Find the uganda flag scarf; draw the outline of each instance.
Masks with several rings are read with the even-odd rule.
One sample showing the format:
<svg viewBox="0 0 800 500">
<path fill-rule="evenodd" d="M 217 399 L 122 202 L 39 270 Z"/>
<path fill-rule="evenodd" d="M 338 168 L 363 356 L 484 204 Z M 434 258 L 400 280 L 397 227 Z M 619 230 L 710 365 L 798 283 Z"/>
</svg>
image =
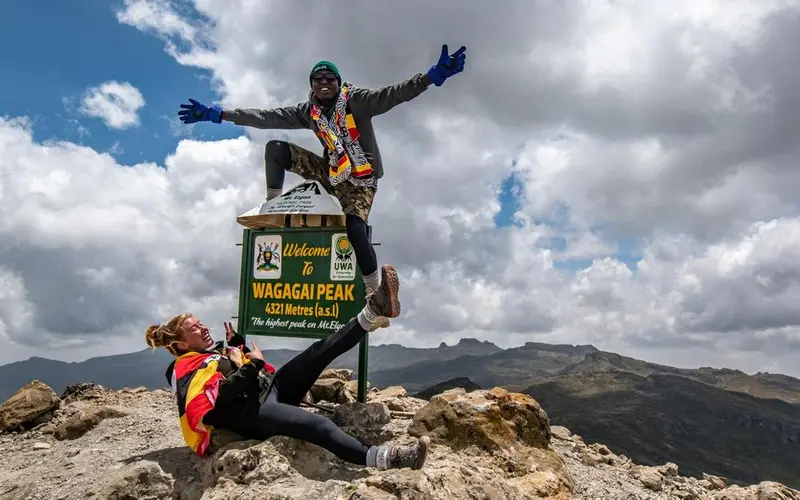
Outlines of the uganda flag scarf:
<svg viewBox="0 0 800 500">
<path fill-rule="evenodd" d="M 311 117 L 316 124 L 317 128 L 316 134 L 327 147 L 328 151 L 329 170 L 328 175 L 330 184 L 334 186 L 346 180 L 351 180 L 353 184 L 358 184 L 360 180 L 370 178 L 374 172 L 359 142 L 360 134 L 356 126 L 349 104 L 351 85 L 346 82 L 341 88 L 338 98 L 334 105 L 334 112 L 331 122 L 326 118 L 318 104 L 311 104 Z"/>
<path fill-rule="evenodd" d="M 184 441 L 196 454 L 202 457 L 206 454 L 211 440 L 211 427 L 206 427 L 201 420 L 209 411 L 213 409 L 218 395 L 220 381 L 224 378 L 222 373 L 217 370 L 221 354 L 213 352 L 190 352 L 177 357 L 174 368 L 172 380 L 177 400 L 181 431 Z"/>
</svg>

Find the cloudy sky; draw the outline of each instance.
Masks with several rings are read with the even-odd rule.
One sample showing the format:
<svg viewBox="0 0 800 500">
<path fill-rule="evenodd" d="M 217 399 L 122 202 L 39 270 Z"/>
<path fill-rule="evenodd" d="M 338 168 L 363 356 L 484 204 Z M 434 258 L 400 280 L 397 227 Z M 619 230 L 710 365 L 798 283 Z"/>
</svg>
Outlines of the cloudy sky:
<svg viewBox="0 0 800 500">
<path fill-rule="evenodd" d="M 800 1 L 507 0 L 496 5 L 458 0 L 387 2 L 349 0 L 341 11 L 316 1 L 148 0 L 79 3 L 30 0 L 0 5 L 0 46 L 18 46 L 0 55 L 0 364 L 36 355 L 67 360 L 143 349 L 145 327 L 188 308 L 222 334 L 222 322 L 236 314 L 240 234 L 235 217 L 264 200 L 263 147 L 269 138 L 287 138 L 319 152 L 320 146 L 310 131 L 266 131 L 206 123 L 188 127 L 177 120 L 178 105 L 190 98 L 240 107 L 271 107 L 296 103 L 307 97 L 309 68 L 319 59 L 331 59 L 355 85 L 377 88 L 425 71 L 436 61 L 443 43 L 468 46 L 465 72 L 375 120 L 386 168 L 371 219 L 380 262 L 394 264 L 401 273 L 404 316 L 372 336 L 372 342 L 427 346 L 473 336 L 508 348 L 529 341 L 584 344 L 674 366 L 722 366 L 799 375 L 800 331 L 800 140 L 800 65 L 795 64 L 800 30 Z M 270 340 L 261 347 L 302 346 L 297 341 Z"/>
</svg>

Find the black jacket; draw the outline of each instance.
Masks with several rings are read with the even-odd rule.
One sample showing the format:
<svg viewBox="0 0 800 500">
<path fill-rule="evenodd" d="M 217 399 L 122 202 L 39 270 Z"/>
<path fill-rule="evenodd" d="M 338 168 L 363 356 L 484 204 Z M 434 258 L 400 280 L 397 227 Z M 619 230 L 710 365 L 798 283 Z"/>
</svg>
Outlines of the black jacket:
<svg viewBox="0 0 800 500">
<path fill-rule="evenodd" d="M 247 426 L 253 420 L 265 398 L 272 382 L 272 375 L 265 370 L 265 362 L 259 359 L 252 359 L 238 368 L 225 356 L 220 359 L 217 370 L 223 374 L 224 379 L 220 381 L 218 394 L 214 408 L 204 416 L 203 422 L 214 427 L 225 428 L 241 432 L 243 426 Z M 239 347 L 245 354 L 251 351 L 245 346 L 244 338 L 240 334 L 235 334 L 227 344 L 232 347 Z M 175 361 L 173 360 L 166 369 L 165 376 L 171 387 Z M 224 342 L 220 341 L 206 351 L 222 354 L 225 346 Z"/>
</svg>

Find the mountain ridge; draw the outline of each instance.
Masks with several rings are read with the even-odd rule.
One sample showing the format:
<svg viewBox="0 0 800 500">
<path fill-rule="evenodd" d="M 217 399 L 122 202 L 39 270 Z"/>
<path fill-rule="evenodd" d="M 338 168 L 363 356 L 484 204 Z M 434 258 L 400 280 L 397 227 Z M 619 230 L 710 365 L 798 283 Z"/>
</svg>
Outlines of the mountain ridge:
<svg viewBox="0 0 800 500">
<path fill-rule="evenodd" d="M 504 349 L 489 341 L 466 337 L 451 345 L 442 342 L 436 347 L 406 347 L 396 343 L 370 345 L 369 353 L 369 378 L 379 385 L 404 384 L 412 393 L 457 377 L 468 377 L 481 387 L 497 385 L 521 391 L 538 378 L 555 374 L 605 370 L 625 370 L 640 374 L 659 373 L 677 374 L 719 387 L 767 398 L 779 399 L 800 405 L 800 379 L 788 375 L 763 372 L 748 374 L 740 370 L 722 367 L 676 368 L 600 350 L 589 344 L 553 344 L 529 342 L 519 346 Z M 88 358 L 82 361 L 67 362 L 38 356 L 0 366 L 0 402 L 10 396 L 14 389 L 34 378 L 42 380 L 60 390 L 71 384 L 89 380 L 114 388 L 129 386 L 144 386 L 152 389 L 164 386 L 163 370 L 172 359 L 165 351 L 145 348 L 139 351 Z M 298 349 L 262 349 L 269 362 L 278 367 L 299 352 Z M 335 360 L 331 367 L 358 369 L 358 350 L 354 349 Z M 119 374 L 121 367 L 135 365 L 138 369 Z"/>
<path fill-rule="evenodd" d="M 737 369 L 725 368 L 716 368 L 705 366 L 697 368 L 679 368 L 645 361 L 606 351 L 598 351 L 586 355 L 582 361 L 564 368 L 557 374 L 573 374 L 603 371 L 627 371 L 645 376 L 652 374 L 669 374 L 688 378 L 714 386 L 737 392 L 752 394 L 764 399 L 777 399 L 800 405 L 800 379 L 782 374 L 771 374 L 760 372 L 751 375 Z"/>
</svg>

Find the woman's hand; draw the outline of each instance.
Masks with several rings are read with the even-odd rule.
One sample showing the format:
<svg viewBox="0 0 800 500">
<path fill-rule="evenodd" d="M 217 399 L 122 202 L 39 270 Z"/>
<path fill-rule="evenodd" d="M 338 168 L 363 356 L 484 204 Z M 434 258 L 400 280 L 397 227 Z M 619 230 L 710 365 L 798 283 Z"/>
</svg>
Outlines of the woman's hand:
<svg viewBox="0 0 800 500">
<path fill-rule="evenodd" d="M 242 353 L 240 349 L 236 348 L 227 348 L 227 355 L 231 362 L 235 364 L 237 367 L 241 367 L 243 363 Z"/>
<path fill-rule="evenodd" d="M 233 337 L 236 333 L 233 329 L 232 327 L 232 323 L 230 322 L 224 322 L 224 326 L 226 334 L 226 342 L 230 342 Z"/>
<path fill-rule="evenodd" d="M 247 359 L 259 359 L 263 361 L 264 361 L 262 353 L 256 345 L 254 341 L 252 343 L 252 347 L 251 351 L 246 354 Z"/>
</svg>

